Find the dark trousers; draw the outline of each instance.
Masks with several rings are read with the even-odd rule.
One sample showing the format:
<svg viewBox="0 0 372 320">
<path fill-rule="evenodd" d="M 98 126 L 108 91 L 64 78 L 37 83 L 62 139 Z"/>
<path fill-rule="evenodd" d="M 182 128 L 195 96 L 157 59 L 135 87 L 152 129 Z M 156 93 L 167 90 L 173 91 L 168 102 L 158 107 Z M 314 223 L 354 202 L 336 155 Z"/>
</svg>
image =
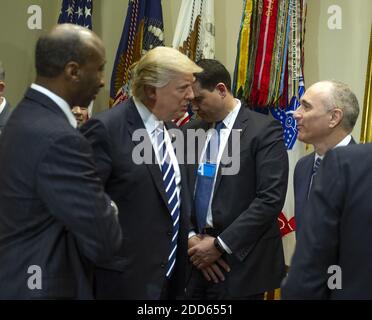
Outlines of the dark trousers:
<svg viewBox="0 0 372 320">
<path fill-rule="evenodd" d="M 217 283 L 212 282 L 214 281 L 207 281 L 204 277 L 201 271 L 200 271 L 194 267 L 192 267 L 190 278 L 186 290 L 186 299 L 195 300 L 264 300 L 264 293 L 254 294 L 256 295 L 240 296 L 234 296 L 229 293 L 228 286 L 228 282 L 224 281 Z"/>
</svg>

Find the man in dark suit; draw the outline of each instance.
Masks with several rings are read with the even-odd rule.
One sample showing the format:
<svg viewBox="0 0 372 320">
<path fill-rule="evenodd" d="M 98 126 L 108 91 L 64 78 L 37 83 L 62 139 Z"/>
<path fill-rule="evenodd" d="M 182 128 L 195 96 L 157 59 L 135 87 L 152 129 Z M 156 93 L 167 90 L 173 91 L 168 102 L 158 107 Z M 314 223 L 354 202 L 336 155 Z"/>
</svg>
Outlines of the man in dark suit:
<svg viewBox="0 0 372 320">
<path fill-rule="evenodd" d="M 93 299 L 92 279 L 94 264 L 105 261 L 112 257 L 121 244 L 121 232 L 116 210 L 109 197 L 105 194 L 95 166 L 91 146 L 76 128 L 76 122 L 70 108 L 75 105 L 87 106 L 103 85 L 103 70 L 105 62 L 104 48 L 100 39 L 92 32 L 79 26 L 64 24 L 56 27 L 49 33 L 38 40 L 35 53 L 37 78 L 9 119 L 0 140 L 0 299 Z"/>
<path fill-rule="evenodd" d="M 187 297 L 198 299 L 262 299 L 265 291 L 278 288 L 285 273 L 283 250 L 277 219 L 285 200 L 288 174 L 288 157 L 283 141 L 283 133 L 280 124 L 272 118 L 252 111 L 243 106 L 240 101 L 234 98 L 231 92 L 231 78 L 225 67 L 216 60 L 205 59 L 197 63 L 205 71 L 195 75 L 193 108 L 202 119 L 190 123 L 187 128 L 187 138 L 190 130 L 200 128 L 208 130 L 208 136 L 200 158 L 199 165 L 190 167 L 190 188 L 194 195 L 191 231 L 189 237 L 189 256 L 194 266 L 191 272 L 191 278 L 187 288 Z M 232 151 L 231 164 L 222 156 L 227 149 Z M 214 153 L 211 142 L 217 136 L 219 141 L 214 147 Z M 213 153 L 217 155 L 214 161 L 207 159 Z"/>
<path fill-rule="evenodd" d="M 372 258 L 371 254 L 372 228 L 371 214 L 372 210 L 372 205 L 370 197 L 372 186 L 372 145 L 353 145 L 332 150 L 326 154 L 313 185 L 309 201 L 305 209 L 302 230 L 297 240 L 296 248 L 289 273 L 282 287 L 282 299 L 372 299 Z"/>
<path fill-rule="evenodd" d="M 185 284 L 185 268 L 187 260 L 187 244 L 188 224 L 190 213 L 190 201 L 183 167 L 177 160 L 170 138 L 169 130 L 175 126 L 168 122 L 184 115 L 190 100 L 194 98 L 191 86 L 194 80 L 193 73 L 202 71 L 197 65 L 176 49 L 164 47 L 157 47 L 144 55 L 134 68 L 131 86 L 133 97 L 121 104 L 90 119 L 81 129 L 91 144 L 94 150 L 97 166 L 106 191 L 117 204 L 120 212 L 119 218 L 123 231 L 123 244 L 117 256 L 109 263 L 98 266 L 96 274 L 96 298 L 101 299 L 171 299 L 183 296 Z M 143 146 L 143 151 L 136 153 Z"/>
<path fill-rule="evenodd" d="M 5 71 L 1 62 L 0 60 L 0 136 L 6 123 L 11 113 L 11 107 L 9 103 L 7 101 L 4 96 L 5 82 Z"/>
<path fill-rule="evenodd" d="M 333 148 L 356 143 L 350 134 L 356 122 L 359 112 L 359 108 L 357 99 L 354 94 L 346 84 L 336 81 L 322 81 L 315 84 L 308 88 L 302 98 L 300 107 L 295 111 L 294 116 L 297 122 L 298 132 L 298 140 L 314 146 L 314 152 L 300 159 L 296 165 L 294 175 L 295 212 L 296 230 L 297 237 L 303 226 L 303 222 L 304 208 L 310 194 L 311 186 L 316 174 L 317 169 L 326 152 Z"/>
</svg>

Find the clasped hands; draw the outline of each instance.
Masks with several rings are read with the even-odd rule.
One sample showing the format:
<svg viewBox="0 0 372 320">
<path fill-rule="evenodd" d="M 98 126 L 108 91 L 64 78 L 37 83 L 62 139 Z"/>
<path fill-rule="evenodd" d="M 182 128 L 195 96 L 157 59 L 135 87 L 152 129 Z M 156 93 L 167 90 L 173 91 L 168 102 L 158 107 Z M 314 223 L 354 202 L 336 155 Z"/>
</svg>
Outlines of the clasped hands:
<svg viewBox="0 0 372 320">
<path fill-rule="evenodd" d="M 226 280 L 223 271 L 229 272 L 230 268 L 228 264 L 221 257 L 221 253 L 217 249 L 214 244 L 215 238 L 209 235 L 202 235 L 198 234 L 189 238 L 188 243 L 188 254 L 193 265 L 200 270 L 205 278 L 209 281 L 213 280 L 216 283 Z"/>
</svg>

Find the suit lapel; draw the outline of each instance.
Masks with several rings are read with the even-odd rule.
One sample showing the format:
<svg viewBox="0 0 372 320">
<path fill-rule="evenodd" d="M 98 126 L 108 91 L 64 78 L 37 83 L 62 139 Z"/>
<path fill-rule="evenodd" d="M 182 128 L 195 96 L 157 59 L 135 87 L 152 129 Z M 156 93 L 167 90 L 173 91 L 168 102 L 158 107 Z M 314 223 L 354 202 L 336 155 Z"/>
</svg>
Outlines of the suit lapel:
<svg viewBox="0 0 372 320">
<path fill-rule="evenodd" d="M 132 97 L 128 102 L 128 115 L 127 119 L 128 125 L 128 130 L 131 137 L 133 137 L 134 132 L 138 129 L 146 130 L 145 126 L 138 112 L 132 99 Z M 159 192 L 169 211 L 168 201 L 163 182 L 163 178 L 158 163 L 152 163 L 150 164 L 145 164 L 151 175 L 155 185 Z M 152 155 L 152 159 L 156 159 L 155 153 L 152 147 L 151 149 Z M 135 141 L 134 142 L 132 138 L 133 144 L 138 145 L 141 141 Z"/>
<path fill-rule="evenodd" d="M 300 183 L 299 186 L 303 186 L 299 188 L 298 196 L 300 200 L 300 202 L 304 205 L 307 201 L 308 194 L 309 190 L 310 182 L 312 174 L 312 170 L 315 158 L 315 153 L 312 153 L 304 164 L 303 166 L 303 170 L 299 170 L 299 179 Z M 303 181 L 303 183 L 300 182 Z"/>
<path fill-rule="evenodd" d="M 233 126 L 232 130 L 236 130 L 240 132 L 240 136 L 241 138 L 244 132 L 247 127 L 249 115 L 248 110 L 244 107 L 246 106 L 242 105 L 237 116 Z M 213 199 L 220 184 L 223 177 L 221 174 L 221 171 L 223 167 L 228 167 L 231 165 L 229 164 L 223 164 L 221 161 L 220 163 L 217 174 L 216 181 L 213 193 Z M 233 150 L 232 147 L 232 134 L 230 131 L 230 134 L 228 138 L 228 140 L 225 146 L 224 152 L 229 151 L 230 156 Z M 239 156 L 239 162 L 240 160 L 240 154 Z M 225 149 L 228 148 L 227 150 Z"/>
</svg>

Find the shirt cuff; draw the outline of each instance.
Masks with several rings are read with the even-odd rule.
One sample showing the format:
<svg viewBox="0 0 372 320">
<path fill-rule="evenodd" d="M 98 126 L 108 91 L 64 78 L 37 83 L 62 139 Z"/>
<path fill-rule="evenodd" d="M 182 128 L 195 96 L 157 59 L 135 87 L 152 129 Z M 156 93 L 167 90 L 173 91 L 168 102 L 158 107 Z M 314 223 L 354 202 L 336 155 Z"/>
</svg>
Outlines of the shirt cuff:
<svg viewBox="0 0 372 320">
<path fill-rule="evenodd" d="M 230 249 L 223 241 L 220 237 L 217 237 L 220 243 L 224 249 L 228 254 L 232 254 L 232 251 Z"/>
<path fill-rule="evenodd" d="M 188 236 L 188 240 L 189 239 L 194 236 L 196 236 L 196 232 L 194 231 L 190 231 Z"/>
</svg>

